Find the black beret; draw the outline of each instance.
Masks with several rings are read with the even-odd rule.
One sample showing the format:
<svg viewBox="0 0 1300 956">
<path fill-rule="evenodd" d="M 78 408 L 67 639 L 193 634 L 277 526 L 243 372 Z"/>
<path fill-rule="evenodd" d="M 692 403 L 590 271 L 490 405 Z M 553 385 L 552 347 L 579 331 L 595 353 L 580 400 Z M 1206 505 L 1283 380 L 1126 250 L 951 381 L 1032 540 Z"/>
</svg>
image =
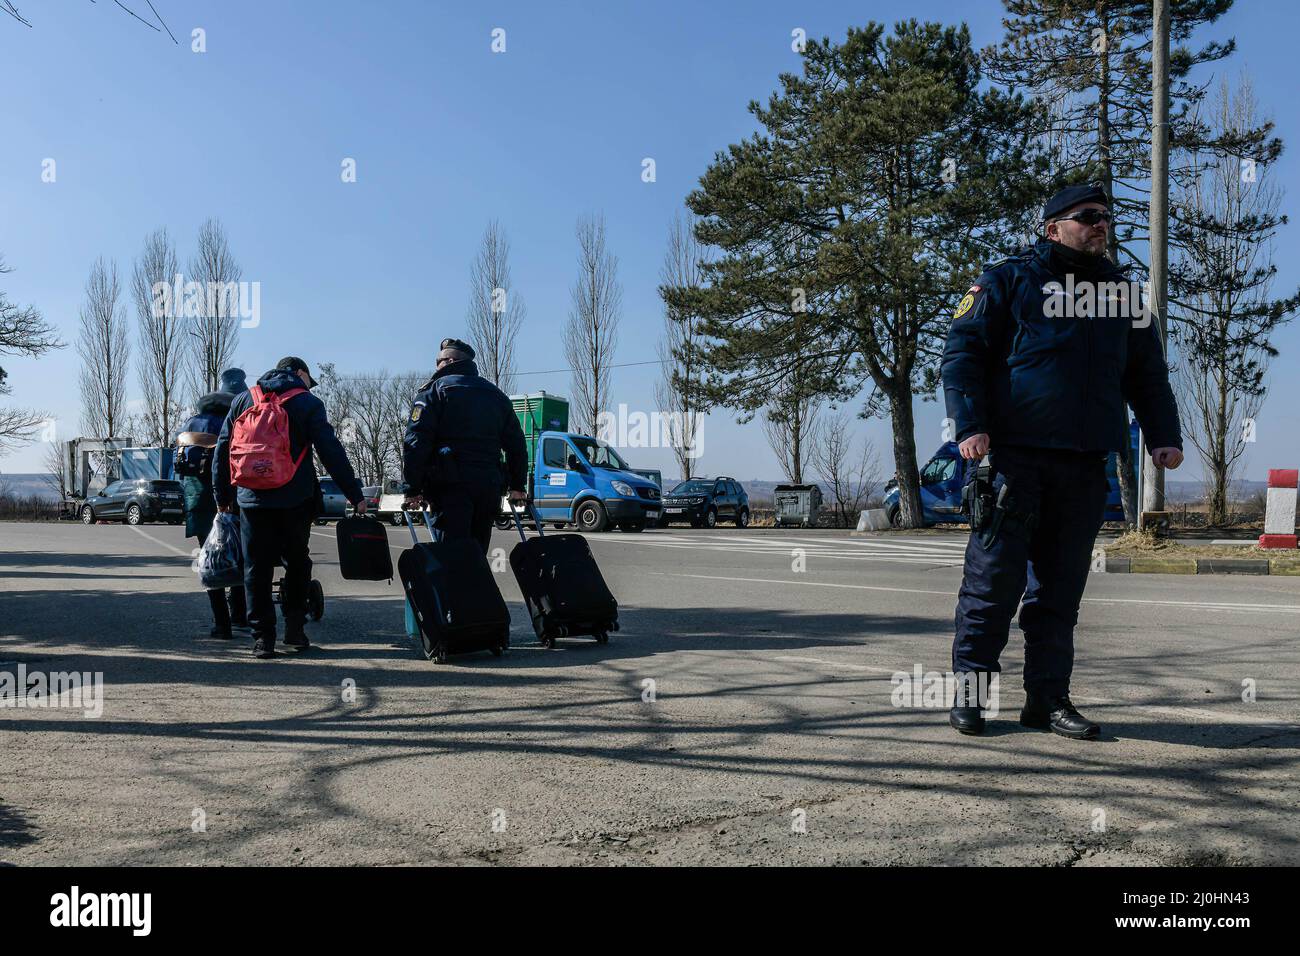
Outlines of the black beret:
<svg viewBox="0 0 1300 956">
<path fill-rule="evenodd" d="M 1089 202 L 1097 202 L 1109 205 L 1104 189 L 1099 184 L 1091 183 L 1071 186 L 1059 191 L 1048 200 L 1043 209 L 1043 220 L 1047 221 L 1066 212 L 1070 209 L 1082 203 Z"/>
<path fill-rule="evenodd" d="M 453 338 L 445 338 L 440 345 L 440 350 L 450 349 L 454 349 L 466 354 L 469 360 L 475 359 L 475 352 L 468 344 L 460 340 Z"/>
</svg>

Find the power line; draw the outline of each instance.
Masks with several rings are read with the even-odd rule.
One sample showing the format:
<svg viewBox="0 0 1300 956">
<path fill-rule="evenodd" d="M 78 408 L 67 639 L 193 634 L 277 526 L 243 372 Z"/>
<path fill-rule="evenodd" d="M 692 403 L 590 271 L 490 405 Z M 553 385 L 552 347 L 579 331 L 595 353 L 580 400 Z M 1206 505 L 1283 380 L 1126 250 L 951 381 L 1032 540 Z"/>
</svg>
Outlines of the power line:
<svg viewBox="0 0 1300 956">
<path fill-rule="evenodd" d="M 337 378 L 342 381 L 387 381 L 407 373 L 396 373 L 391 376 L 385 377 L 370 375 L 341 375 Z M 544 370 L 539 370 L 511 373 L 515 377 L 579 371 L 569 367 Z M 651 365 L 664 365 L 669 360 L 649 360 L 640 362 L 618 363 L 605 367 L 610 368 L 620 368 Z M 414 374 L 426 374 L 422 372 Z"/>
</svg>

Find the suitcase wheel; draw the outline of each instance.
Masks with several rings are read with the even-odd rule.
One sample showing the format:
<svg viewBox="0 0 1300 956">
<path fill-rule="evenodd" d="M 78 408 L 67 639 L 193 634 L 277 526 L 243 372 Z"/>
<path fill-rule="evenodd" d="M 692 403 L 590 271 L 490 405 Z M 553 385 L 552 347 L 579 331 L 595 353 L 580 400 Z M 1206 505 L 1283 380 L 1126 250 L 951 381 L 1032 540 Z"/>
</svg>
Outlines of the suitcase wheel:
<svg viewBox="0 0 1300 956">
<path fill-rule="evenodd" d="M 436 647 L 432 660 L 438 664 L 447 664 L 449 660 L 449 656 L 447 648 L 445 644 L 441 644 Z"/>
<path fill-rule="evenodd" d="M 505 648 L 504 646 L 495 646 L 490 649 L 493 656 L 499 657 L 503 655 Z"/>
<path fill-rule="evenodd" d="M 313 579 L 310 583 L 309 588 L 309 615 L 313 621 L 319 621 L 323 617 L 324 607 L 324 601 L 323 588 L 318 580 Z"/>
<path fill-rule="evenodd" d="M 597 644 L 608 644 L 609 640 L 609 636 L 607 632 L 601 631 L 594 634 Z"/>
</svg>

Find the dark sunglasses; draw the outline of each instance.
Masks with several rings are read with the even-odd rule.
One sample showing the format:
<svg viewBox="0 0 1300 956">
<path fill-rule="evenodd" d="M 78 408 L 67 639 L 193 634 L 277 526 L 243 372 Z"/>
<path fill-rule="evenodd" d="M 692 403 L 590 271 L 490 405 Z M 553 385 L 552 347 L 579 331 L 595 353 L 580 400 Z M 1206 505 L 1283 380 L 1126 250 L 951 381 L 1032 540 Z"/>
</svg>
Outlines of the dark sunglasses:
<svg viewBox="0 0 1300 956">
<path fill-rule="evenodd" d="M 1059 221 L 1070 220 L 1077 221 L 1087 226 L 1094 226 L 1103 221 L 1109 224 L 1113 219 L 1112 213 L 1108 210 L 1086 209 L 1070 215 L 1058 217 L 1052 221 Z"/>
</svg>

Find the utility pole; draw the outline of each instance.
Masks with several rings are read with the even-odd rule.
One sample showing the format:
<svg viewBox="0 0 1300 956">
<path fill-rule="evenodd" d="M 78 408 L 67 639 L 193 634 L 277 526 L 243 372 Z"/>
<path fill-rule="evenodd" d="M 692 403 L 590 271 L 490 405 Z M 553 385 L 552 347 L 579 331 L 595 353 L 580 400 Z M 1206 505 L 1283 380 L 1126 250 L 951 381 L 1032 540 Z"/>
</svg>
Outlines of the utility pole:
<svg viewBox="0 0 1300 956">
<path fill-rule="evenodd" d="M 1163 351 L 1167 351 L 1168 211 L 1168 165 L 1169 131 L 1168 125 L 1170 21 L 1169 0 L 1153 0 L 1152 93 L 1153 97 L 1151 165 L 1151 192 L 1149 210 L 1150 289 L 1149 296 L 1150 317 L 1157 325 Z M 1145 450 L 1142 511 L 1163 511 L 1165 502 L 1163 469 L 1156 467 Z"/>
</svg>

